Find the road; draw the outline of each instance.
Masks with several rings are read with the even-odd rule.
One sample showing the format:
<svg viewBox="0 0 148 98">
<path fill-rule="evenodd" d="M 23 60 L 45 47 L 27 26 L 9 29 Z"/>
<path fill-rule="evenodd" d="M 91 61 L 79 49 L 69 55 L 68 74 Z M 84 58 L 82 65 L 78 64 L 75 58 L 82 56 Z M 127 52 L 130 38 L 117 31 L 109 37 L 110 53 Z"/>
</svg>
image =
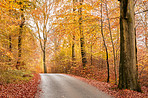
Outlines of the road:
<svg viewBox="0 0 148 98">
<path fill-rule="evenodd" d="M 67 75 L 61 74 L 40 74 L 41 76 L 41 84 L 38 86 L 41 88 L 42 92 L 40 92 L 40 98 L 111 98 L 111 97 L 103 92 L 100 91 L 96 88 L 75 78 Z"/>
</svg>

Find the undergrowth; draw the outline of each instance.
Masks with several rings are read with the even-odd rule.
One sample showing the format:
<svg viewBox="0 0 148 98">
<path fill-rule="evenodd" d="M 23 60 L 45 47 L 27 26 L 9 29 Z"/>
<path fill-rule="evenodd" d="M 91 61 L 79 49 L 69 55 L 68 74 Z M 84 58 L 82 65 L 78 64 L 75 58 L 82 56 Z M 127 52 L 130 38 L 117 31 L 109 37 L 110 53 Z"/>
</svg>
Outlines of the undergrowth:
<svg viewBox="0 0 148 98">
<path fill-rule="evenodd" d="M 3 71 L 5 70 L 1 71 L 0 72 L 0 84 L 4 84 L 2 85 L 6 84 L 11 83 L 19 83 L 21 80 L 21 84 L 23 82 L 26 82 L 30 80 L 33 76 L 31 73 L 31 71 L 22 70 L 18 70 L 14 69 L 13 70 L 11 69 L 6 69 L 8 70 Z M 25 74 L 30 75 L 28 77 L 24 77 L 24 75 L 27 75 Z"/>
</svg>

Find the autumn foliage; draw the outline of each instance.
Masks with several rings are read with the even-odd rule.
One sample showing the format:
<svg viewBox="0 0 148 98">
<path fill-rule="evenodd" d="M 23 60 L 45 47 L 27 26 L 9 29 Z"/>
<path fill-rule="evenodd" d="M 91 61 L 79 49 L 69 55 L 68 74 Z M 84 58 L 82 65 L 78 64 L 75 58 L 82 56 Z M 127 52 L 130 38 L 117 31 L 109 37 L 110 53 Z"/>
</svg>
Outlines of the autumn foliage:
<svg viewBox="0 0 148 98">
<path fill-rule="evenodd" d="M 39 77 L 36 73 L 33 78 L 27 78 L 22 77 L 24 73 L 29 72 L 30 76 L 30 72 L 34 71 L 38 72 L 59 73 L 66 73 L 75 75 L 104 82 L 108 82 L 112 84 L 118 84 L 120 56 L 120 1 L 122 0 L 1 0 L 0 3 L 0 88 L 1 96 L 7 97 L 11 96 L 19 95 L 15 97 L 22 97 L 23 93 L 25 97 L 29 97 L 35 93 Z M 134 0 L 134 10 L 135 24 L 134 28 L 136 37 L 137 57 L 138 79 L 142 87 L 143 86 L 148 87 L 148 44 L 147 23 L 148 19 L 147 15 L 148 4 L 147 0 Z M 23 84 L 16 83 L 20 80 L 23 81 L 30 81 Z M 12 90 L 15 86 L 16 93 Z M 16 84 L 12 81 L 15 80 Z"/>
</svg>

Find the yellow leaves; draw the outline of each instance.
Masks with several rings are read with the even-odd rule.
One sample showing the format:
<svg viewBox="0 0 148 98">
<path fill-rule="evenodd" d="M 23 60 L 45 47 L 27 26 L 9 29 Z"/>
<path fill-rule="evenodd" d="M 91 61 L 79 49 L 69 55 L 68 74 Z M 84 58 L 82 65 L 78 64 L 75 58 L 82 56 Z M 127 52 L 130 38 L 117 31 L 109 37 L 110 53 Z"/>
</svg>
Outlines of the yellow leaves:
<svg viewBox="0 0 148 98">
<path fill-rule="evenodd" d="M 11 10 L 15 10 L 13 9 L 17 10 L 22 8 L 26 8 L 29 7 L 28 3 L 26 3 L 30 1 L 27 0 L 2 0 L 0 3 L 0 8 L 6 8 L 4 9 L 8 11 Z M 20 2 L 21 2 L 21 3 L 20 4 Z"/>
<path fill-rule="evenodd" d="M 20 5 L 19 7 L 18 3 L 17 3 L 12 0 L 5 0 L 7 1 L 3 0 L 2 1 L 1 3 L 0 1 L 0 7 L 3 12 L 4 10 L 3 14 L 4 13 L 14 10 L 20 9 Z"/>
<path fill-rule="evenodd" d="M 2 3 L 0 1 L 0 8 L 6 8 L 6 6 Z"/>
<path fill-rule="evenodd" d="M 13 58 L 13 56 L 11 52 L 6 49 L 7 48 L 2 47 L 1 42 L 0 44 L 0 52 L 2 52 L 2 54 L 7 56 L 11 58 L 12 60 Z"/>
<path fill-rule="evenodd" d="M 93 6 L 92 6 L 88 4 L 83 4 L 82 7 L 84 9 L 87 11 L 89 11 L 93 9 Z"/>
</svg>

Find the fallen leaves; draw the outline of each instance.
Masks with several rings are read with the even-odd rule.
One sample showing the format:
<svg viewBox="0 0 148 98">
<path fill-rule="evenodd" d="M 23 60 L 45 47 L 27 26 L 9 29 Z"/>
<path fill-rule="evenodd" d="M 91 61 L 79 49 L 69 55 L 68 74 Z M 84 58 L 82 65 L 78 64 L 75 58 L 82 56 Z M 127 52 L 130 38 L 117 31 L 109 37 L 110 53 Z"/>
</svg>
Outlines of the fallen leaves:
<svg viewBox="0 0 148 98">
<path fill-rule="evenodd" d="M 69 73 L 69 75 L 74 77 L 93 86 L 102 91 L 110 95 L 111 96 L 115 97 L 116 98 L 148 98 L 148 87 L 143 86 L 142 89 L 143 93 L 138 92 L 130 90 L 125 89 L 123 90 L 119 90 L 117 87 L 117 85 L 113 85 L 109 83 L 103 82 L 98 81 L 84 78 L 79 76 L 71 75 Z"/>
<path fill-rule="evenodd" d="M 20 83 L 14 84 L 12 83 L 4 85 L 0 85 L 0 98 L 33 98 L 37 95 L 34 95 L 37 93 L 38 89 L 38 85 L 40 82 L 40 78 L 39 74 L 32 74 L 35 76 L 28 82 L 24 83 Z"/>
</svg>

